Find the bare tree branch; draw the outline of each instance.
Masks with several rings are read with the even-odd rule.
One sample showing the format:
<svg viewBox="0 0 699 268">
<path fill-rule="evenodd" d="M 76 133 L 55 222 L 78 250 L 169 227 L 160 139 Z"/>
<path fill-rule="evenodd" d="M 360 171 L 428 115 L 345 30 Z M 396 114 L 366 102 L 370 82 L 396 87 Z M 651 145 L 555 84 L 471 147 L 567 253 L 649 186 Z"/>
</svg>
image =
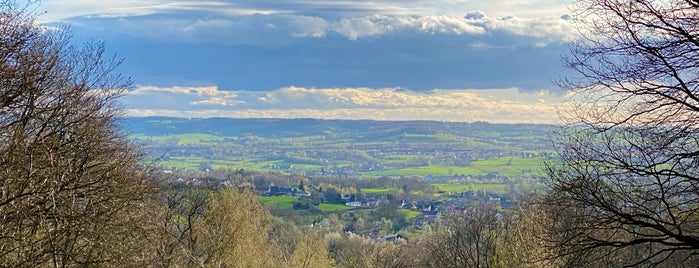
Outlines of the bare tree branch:
<svg viewBox="0 0 699 268">
<path fill-rule="evenodd" d="M 569 123 L 556 134 L 555 145 L 562 161 L 548 163 L 547 168 L 552 192 L 543 200 L 552 216 L 558 219 L 552 235 L 558 255 L 565 257 L 573 264 L 594 263 L 615 266 L 682 264 L 681 260 L 698 261 L 695 256 L 699 248 L 699 192 L 696 187 L 699 180 L 699 135 L 696 128 L 699 111 L 699 9 L 696 1 L 684 0 L 658 1 L 582 0 L 576 2 L 574 18 L 584 38 L 573 45 L 565 65 L 578 74 L 559 83 L 565 88 L 582 95 L 575 112 L 563 117 Z"/>
</svg>

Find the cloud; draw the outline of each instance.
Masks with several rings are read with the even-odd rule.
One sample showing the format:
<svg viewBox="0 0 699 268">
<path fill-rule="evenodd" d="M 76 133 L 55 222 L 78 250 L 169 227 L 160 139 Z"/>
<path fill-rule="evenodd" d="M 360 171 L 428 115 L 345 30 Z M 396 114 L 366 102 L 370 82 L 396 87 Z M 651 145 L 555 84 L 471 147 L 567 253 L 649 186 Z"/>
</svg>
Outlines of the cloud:
<svg viewBox="0 0 699 268">
<path fill-rule="evenodd" d="M 288 14 L 297 14 L 335 18 L 359 17 L 378 14 L 387 15 L 428 16 L 438 15 L 463 16 L 467 10 L 480 10 L 497 17 L 512 15 L 522 17 L 529 17 L 534 14 L 539 15 L 553 15 L 565 13 L 565 5 L 570 1 L 564 0 L 492 0 L 488 1 L 456 0 L 429 1 L 423 0 L 410 1 L 398 0 L 354 1 L 300 0 L 220 0 L 198 1 L 162 0 L 97 1 L 84 0 L 45 0 L 40 3 L 42 8 L 49 12 L 43 16 L 45 20 L 52 21 L 87 15 L 106 16 L 138 16 L 159 13 L 173 13 L 196 12 L 217 15 Z"/>
<path fill-rule="evenodd" d="M 519 1 L 505 0 L 483 1 L 458 0 L 440 1 L 402 1 L 394 0 L 372 1 L 276 0 L 200 1 L 146 0 L 117 1 L 54 0 L 43 1 L 41 8 L 47 11 L 40 19 L 46 21 L 61 21 L 81 27 L 86 27 L 86 31 L 100 31 L 168 41 L 211 42 L 234 44 L 244 44 L 269 45 L 276 42 L 287 42 L 289 38 L 320 38 L 332 35 L 339 35 L 351 40 L 388 35 L 433 34 L 468 35 L 492 34 L 496 32 L 518 36 L 525 36 L 544 40 L 534 40 L 534 44 L 567 41 L 574 33 L 565 14 L 564 1 L 537 0 Z"/>
<path fill-rule="evenodd" d="M 567 19 L 561 17 L 551 16 L 534 19 L 528 18 L 522 18 L 511 16 L 496 19 L 488 18 L 484 23 L 487 25 L 488 29 L 501 31 L 518 36 L 525 36 L 532 37 L 537 40 L 548 42 L 552 42 L 571 41 L 577 37 L 577 33 Z"/>
<path fill-rule="evenodd" d="M 466 34 L 479 35 L 485 33 L 486 29 L 481 25 L 472 23 L 459 17 L 442 15 L 443 16 L 426 16 L 422 17 L 410 16 L 396 16 L 374 15 L 372 16 L 344 19 L 330 24 L 330 31 L 337 33 L 351 40 L 356 40 L 363 37 L 405 33 L 416 34 L 448 34 L 459 35 Z"/>
<path fill-rule="evenodd" d="M 168 109 L 173 104 L 186 106 L 187 110 L 212 110 L 226 107 L 238 109 L 303 109 L 284 101 L 292 91 L 301 100 L 317 104 L 311 108 L 379 109 L 418 107 L 415 103 L 400 103 L 395 97 L 429 104 L 434 98 L 377 90 L 402 87 L 433 94 L 436 88 L 443 88 L 444 104 L 465 96 L 447 96 L 446 92 L 462 88 L 516 88 L 525 93 L 552 87 L 551 81 L 562 75 L 560 55 L 568 51 L 566 44 L 578 34 L 564 15 L 562 0 L 490 1 L 456 0 L 433 1 L 421 0 L 410 1 L 388 0 L 364 1 L 290 0 L 219 0 L 197 1 L 147 0 L 114 1 L 48 0 L 41 2 L 49 14 L 61 12 L 60 20 L 71 24 L 75 43 L 94 40 L 104 41 L 110 51 L 125 59 L 119 70 L 141 84 L 158 86 L 162 89 L 172 85 L 208 85 L 220 92 L 234 92 L 234 95 L 179 93 L 151 88 L 149 95 L 159 97 L 156 109 Z M 394 106 L 385 107 L 371 101 L 383 98 L 392 102 Z M 147 104 L 147 100 L 136 100 L 135 93 L 129 95 L 129 102 Z M 338 95 L 331 89 L 337 89 L 343 93 Z M 296 92 L 289 85 L 297 86 Z M 237 91 L 223 91 L 218 88 Z"/>
<path fill-rule="evenodd" d="M 536 92 L 523 92 L 515 88 L 493 89 L 435 89 L 428 92 L 418 92 L 397 88 L 316 88 L 288 87 L 266 92 L 236 91 L 225 91 L 210 87 L 174 87 L 168 88 L 144 86 L 128 93 L 123 100 L 129 116 L 229 117 L 238 118 L 308 118 L 341 119 L 404 120 L 429 120 L 467 122 L 474 121 L 486 121 L 496 123 L 556 123 L 556 110 L 562 103 L 565 97 L 544 90 Z M 139 101 L 146 99 L 147 103 Z"/>
<path fill-rule="evenodd" d="M 475 10 L 477 11 L 473 11 L 467 12 L 467 13 L 464 17 L 465 19 L 472 20 L 478 20 L 485 19 L 486 17 L 485 13 L 479 10 Z"/>
<path fill-rule="evenodd" d="M 141 86 L 131 91 L 127 92 L 123 103 L 128 106 L 135 107 L 171 108 L 196 109 L 205 109 L 213 107 L 217 107 L 236 106 L 245 104 L 245 101 L 239 100 L 236 92 L 228 91 L 220 91 L 215 87 L 169 87 Z"/>
<path fill-rule="evenodd" d="M 41 2 L 39 9 L 47 11 L 39 17 L 40 20 L 52 22 L 61 21 L 70 21 L 71 18 L 77 17 L 100 18 L 119 18 L 143 16 L 157 14 L 175 14 L 198 13 L 217 14 L 229 16 L 235 16 L 259 14 L 270 14 L 288 12 L 288 11 L 272 8 L 259 8 L 248 6 L 240 5 L 232 1 L 183 1 L 161 0 L 146 0 L 112 1 L 74 0 L 47 0 Z"/>
<path fill-rule="evenodd" d="M 550 87 L 552 77 L 560 73 L 560 54 L 568 50 L 565 42 L 578 32 L 571 29 L 570 23 L 556 15 L 529 18 L 515 17 L 491 17 L 485 11 L 471 12 L 466 9 L 458 15 L 407 15 L 379 14 L 336 18 L 290 13 L 233 16 L 214 14 L 205 15 L 194 13 L 160 13 L 141 16 L 114 18 L 73 18 L 71 28 L 75 34 L 77 43 L 92 40 L 104 41 L 110 49 L 125 60 L 122 71 L 139 83 L 153 85 L 214 85 L 226 89 L 269 90 L 292 85 L 311 87 L 404 87 L 416 90 L 428 90 L 434 88 L 493 88 L 514 87 L 526 90 Z M 471 19 L 464 18 L 465 14 L 472 14 Z"/>
<path fill-rule="evenodd" d="M 332 19 L 315 16 L 292 14 L 259 14 L 228 17 L 158 14 L 134 17 L 110 18 L 99 18 L 85 17 L 72 19 L 73 23 L 87 31 L 91 28 L 98 28 L 113 34 L 120 33 L 141 38 L 180 42 L 211 42 L 229 44 L 245 44 L 270 45 L 279 42 L 289 43 L 296 38 L 321 38 L 331 35 L 337 35 L 353 40 L 369 37 L 426 35 L 463 35 L 488 39 L 484 34 L 527 37 L 532 39 L 531 43 L 552 42 L 563 42 L 572 38 L 576 33 L 569 22 L 559 15 L 530 18 L 522 18 L 510 16 L 500 18 L 488 16 L 480 11 L 472 11 L 465 16 L 436 15 L 424 16 L 390 15 L 378 14 L 367 16 Z"/>
</svg>

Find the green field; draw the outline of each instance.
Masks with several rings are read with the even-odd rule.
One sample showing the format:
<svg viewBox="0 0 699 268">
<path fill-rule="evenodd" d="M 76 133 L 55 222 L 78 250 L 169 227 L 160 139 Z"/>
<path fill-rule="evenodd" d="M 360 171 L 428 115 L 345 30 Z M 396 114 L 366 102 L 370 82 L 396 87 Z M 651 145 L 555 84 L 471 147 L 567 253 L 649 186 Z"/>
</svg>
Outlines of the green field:
<svg viewBox="0 0 699 268">
<path fill-rule="evenodd" d="M 540 175 L 542 166 L 541 159 L 537 158 L 502 157 L 493 159 L 481 160 L 472 162 L 470 167 L 457 166 L 435 165 L 420 166 L 367 172 L 359 172 L 365 176 L 373 177 L 384 176 L 453 176 L 457 175 L 474 176 L 484 176 L 489 175 L 502 176 L 514 178 L 519 177 L 535 177 Z M 250 170 L 283 172 L 292 170 L 301 171 L 318 171 L 324 167 L 320 165 L 306 164 L 288 163 L 282 160 L 266 161 L 244 160 L 228 160 L 222 159 L 210 160 L 199 157 L 169 157 L 169 159 L 157 161 L 157 164 L 169 167 L 175 168 L 196 170 L 202 168 L 202 163 L 206 163 L 215 169 L 241 169 Z M 387 193 L 390 189 L 375 190 L 369 189 L 361 189 L 365 192 L 369 192 L 376 191 L 380 193 Z M 276 169 L 271 167 L 275 165 L 287 166 L 291 168 Z M 341 164 L 334 167 L 342 167 L 349 166 L 349 164 Z M 394 158 L 396 162 L 401 161 Z M 403 158 L 407 161 L 410 158 Z"/>
<path fill-rule="evenodd" d="M 209 162 L 214 169 L 227 169 L 232 170 L 243 169 L 247 170 L 268 171 L 272 171 L 275 170 L 269 167 L 276 164 L 284 163 L 280 160 L 276 161 L 262 161 L 240 160 L 214 160 Z"/>
<path fill-rule="evenodd" d="M 293 207 L 293 203 L 299 200 L 297 197 L 289 196 L 257 196 L 259 202 L 264 206 L 281 210 L 291 210 Z M 317 206 L 321 211 L 325 212 L 342 211 L 351 209 L 351 207 L 341 204 L 322 203 Z"/>
<path fill-rule="evenodd" d="M 554 153 L 544 142 L 546 126 L 469 124 L 457 124 L 426 122 L 378 122 L 362 121 L 342 122 L 298 120 L 294 121 L 258 120 L 233 120 L 230 125 L 220 120 L 191 120 L 183 119 L 145 120 L 134 119 L 134 124 L 130 138 L 147 147 L 155 165 L 188 170 L 239 169 L 288 174 L 302 174 L 312 177 L 335 175 L 379 177 L 383 176 L 404 177 L 411 176 L 434 177 L 463 176 L 495 178 L 531 178 L 540 176 L 541 161 Z M 201 129 L 207 132 L 181 133 L 188 129 Z M 275 123 L 293 122 L 280 129 Z M 358 124 L 372 127 L 356 128 Z M 509 155 L 499 157 L 492 155 Z"/>
<path fill-rule="evenodd" d="M 201 169 L 203 162 L 215 169 L 229 169 L 233 170 L 240 169 L 266 171 L 271 171 L 270 166 L 277 163 L 281 163 L 283 161 L 269 161 L 261 162 L 245 160 L 211 160 L 200 157 L 170 157 L 164 160 L 160 160 L 156 162 L 159 165 L 173 168 L 193 170 Z"/>
<path fill-rule="evenodd" d="M 468 167 L 449 166 L 439 165 L 431 165 L 425 166 L 413 167 L 398 169 L 369 172 L 362 173 L 366 176 L 450 176 L 459 174 L 474 175 L 479 175 L 481 171 Z"/>
<path fill-rule="evenodd" d="M 416 211 L 408 209 L 400 209 L 401 212 L 405 213 L 406 217 L 406 218 L 408 221 L 412 221 L 416 218 L 422 214 L 422 212 L 420 211 Z"/>
<path fill-rule="evenodd" d="M 378 171 L 366 172 L 362 172 L 366 176 L 452 176 L 456 175 L 475 176 L 485 176 L 490 174 L 495 175 L 511 177 L 531 177 L 539 175 L 542 165 L 541 159 L 535 157 L 531 158 L 515 157 L 499 157 L 496 158 L 473 161 L 469 167 L 459 166 L 431 165 Z"/>
<path fill-rule="evenodd" d="M 321 211 L 325 212 L 342 211 L 351 209 L 353 207 L 345 206 L 347 205 L 337 204 L 322 203 L 318 205 L 318 207 Z"/>
<path fill-rule="evenodd" d="M 137 139 L 145 141 L 162 142 L 173 141 L 177 141 L 177 145 L 186 145 L 199 144 L 205 142 L 218 142 L 223 141 L 223 137 L 221 136 L 202 133 L 189 133 L 185 134 L 168 135 L 154 136 L 150 136 L 143 134 L 134 134 L 130 135 L 130 138 Z"/>
<path fill-rule="evenodd" d="M 484 191 L 494 193 L 502 193 L 506 192 L 510 189 L 510 185 L 506 184 L 496 183 L 491 184 L 483 183 L 477 183 L 461 184 L 454 183 L 450 184 L 432 184 L 438 189 L 450 193 L 464 192 L 469 191 Z"/>
<path fill-rule="evenodd" d="M 171 157 L 166 160 L 159 161 L 158 164 L 169 167 L 177 168 L 182 169 L 193 169 L 191 170 L 199 169 L 204 159 L 200 157 Z"/>
<path fill-rule="evenodd" d="M 258 196 L 258 199 L 262 205 L 267 207 L 271 207 L 284 210 L 291 210 L 294 202 L 298 200 L 298 197 L 288 196 Z"/>
<path fill-rule="evenodd" d="M 481 172 L 486 172 L 491 171 L 503 176 L 513 177 L 525 175 L 538 175 L 538 174 L 542 167 L 542 159 L 535 157 L 531 158 L 513 157 L 501 157 L 497 158 L 475 161 L 470 165 Z"/>
<path fill-rule="evenodd" d="M 396 188 L 360 188 L 361 192 L 365 194 L 386 194 L 392 191 L 393 190 L 399 190 Z"/>
</svg>

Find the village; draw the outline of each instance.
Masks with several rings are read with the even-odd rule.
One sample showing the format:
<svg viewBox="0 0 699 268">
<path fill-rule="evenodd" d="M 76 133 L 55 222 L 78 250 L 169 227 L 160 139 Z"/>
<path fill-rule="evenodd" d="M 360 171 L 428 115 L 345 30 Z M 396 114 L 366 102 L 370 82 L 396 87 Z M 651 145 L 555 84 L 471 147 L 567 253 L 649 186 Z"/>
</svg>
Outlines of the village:
<svg viewBox="0 0 699 268">
<path fill-rule="evenodd" d="M 420 233 L 426 228 L 431 229 L 437 228 L 441 217 L 462 214 L 471 209 L 479 209 L 486 206 L 496 208 L 500 217 L 515 204 L 520 193 L 513 189 L 497 188 L 474 190 L 462 186 L 460 191 L 446 191 L 427 183 L 417 183 L 420 179 L 398 179 L 394 178 L 358 179 L 353 187 L 346 187 L 341 183 L 333 184 L 331 179 L 311 185 L 307 179 L 291 185 L 283 183 L 297 177 L 277 174 L 273 176 L 263 173 L 239 171 L 238 175 L 250 177 L 244 183 L 238 180 L 236 186 L 239 191 L 247 191 L 255 193 L 260 201 L 267 206 L 273 214 L 287 218 L 296 219 L 300 225 L 313 226 L 327 220 L 329 214 L 336 214 L 343 223 L 344 231 L 368 238 L 391 241 L 396 238 L 405 239 Z M 179 178 L 174 182 L 182 187 L 196 187 L 209 188 L 234 186 L 231 180 L 209 178 L 205 179 L 191 177 L 190 179 Z M 254 176 L 266 177 L 269 182 L 266 186 L 256 187 Z M 366 188 L 355 186 L 358 184 L 372 185 Z M 402 180 L 404 184 L 399 188 L 394 186 Z"/>
</svg>

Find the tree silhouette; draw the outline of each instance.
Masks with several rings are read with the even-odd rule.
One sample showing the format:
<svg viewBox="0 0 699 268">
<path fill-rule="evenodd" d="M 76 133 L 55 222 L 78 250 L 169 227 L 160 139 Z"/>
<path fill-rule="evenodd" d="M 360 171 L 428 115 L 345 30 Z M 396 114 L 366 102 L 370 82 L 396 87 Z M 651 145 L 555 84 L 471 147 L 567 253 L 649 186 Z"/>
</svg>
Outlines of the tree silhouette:
<svg viewBox="0 0 699 268">
<path fill-rule="evenodd" d="M 577 93 L 572 99 L 573 107 L 563 117 L 568 124 L 558 132 L 554 143 L 562 161 L 547 165 L 552 191 L 544 200 L 550 217 L 555 223 L 551 230 L 558 256 L 565 256 L 569 265 L 585 265 L 591 263 L 604 266 L 647 265 L 662 264 L 671 266 L 698 260 L 699 245 L 699 132 L 696 128 L 699 115 L 699 2 L 692 0 L 649 1 L 581 0 L 575 2 L 573 18 L 583 37 L 571 46 L 571 54 L 566 60 L 567 66 L 576 74 L 560 83 L 563 87 Z"/>
</svg>

